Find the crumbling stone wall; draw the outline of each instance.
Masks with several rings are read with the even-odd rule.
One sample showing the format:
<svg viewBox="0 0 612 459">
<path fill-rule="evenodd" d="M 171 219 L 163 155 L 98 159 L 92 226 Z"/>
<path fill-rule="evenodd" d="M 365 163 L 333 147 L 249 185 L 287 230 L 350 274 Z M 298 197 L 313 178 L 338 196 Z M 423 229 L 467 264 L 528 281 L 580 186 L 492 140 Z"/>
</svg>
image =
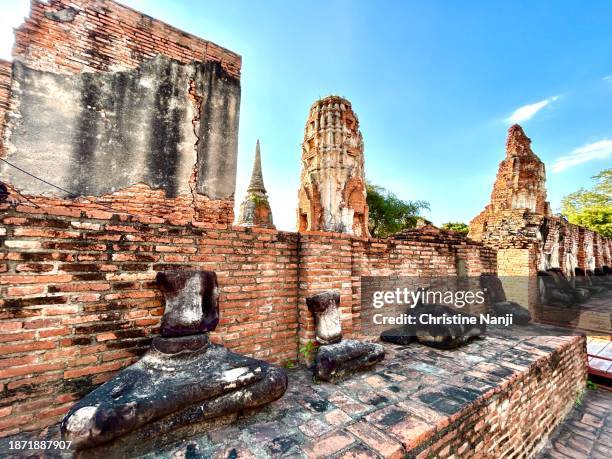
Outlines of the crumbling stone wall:
<svg viewBox="0 0 612 459">
<path fill-rule="evenodd" d="M 453 232 L 437 230 L 413 230 L 410 238 L 380 240 L 320 232 L 300 233 L 299 247 L 299 290 L 298 294 L 299 344 L 303 345 L 314 338 L 314 320 L 306 306 L 305 298 L 319 292 L 331 289 L 339 291 L 341 319 L 343 333 L 348 336 L 358 336 L 362 328 L 361 318 L 361 276 L 455 276 L 459 274 L 476 277 L 483 273 L 496 273 L 496 252 L 482 243 L 474 242 Z"/>
<path fill-rule="evenodd" d="M 302 148 L 302 161 L 301 184 L 298 196 L 298 222 L 297 227 L 299 231 L 323 231 L 352 234 L 362 237 L 368 237 L 368 208 L 366 200 L 366 187 L 364 169 L 363 142 L 358 119 L 348 100 L 337 96 L 329 96 L 315 102 L 312 106 L 307 120 Z"/>
<path fill-rule="evenodd" d="M 515 264 L 510 260 L 502 262 L 510 269 L 504 274 L 506 270 L 498 266 L 498 271 L 500 275 L 513 275 L 520 272 L 526 275 L 534 275 L 539 270 L 546 270 L 559 267 L 567 276 L 573 276 L 576 268 L 593 271 L 596 267 L 611 266 L 610 246 L 612 248 L 612 239 L 603 236 L 595 232 L 571 223 L 561 217 L 551 216 L 542 216 L 524 209 L 518 209 L 499 212 L 493 217 L 489 219 L 486 229 L 481 236 L 481 240 L 486 244 L 500 251 L 509 249 L 533 251 L 530 257 L 532 261 L 528 270 Z M 498 253 L 498 260 L 504 259 Z"/>
<path fill-rule="evenodd" d="M 54 0 L 49 3 L 34 1 L 30 17 L 17 31 L 9 99 L 4 98 L 0 80 L 0 100 L 7 106 L 2 142 L 6 160 L 60 187 L 63 191 L 43 183 L 5 164 L 0 165 L 0 174 L 15 190 L 45 205 L 64 205 L 64 201 L 77 199 L 88 204 L 96 203 L 133 214 L 228 222 L 233 221 L 233 213 L 240 92 L 240 56 L 109 0 L 77 1 Z"/>
<path fill-rule="evenodd" d="M 32 212 L 38 209 L 19 206 L 16 210 L 3 203 L 0 210 L 0 437 L 31 429 L 55 423 L 74 401 L 138 358 L 158 332 L 164 302 L 155 283 L 156 271 L 193 268 L 215 270 L 220 284 L 220 323 L 211 338 L 237 352 L 278 363 L 296 358 L 298 257 L 297 234 L 197 222 L 181 225 L 164 221 L 97 213 L 89 217 L 77 209 L 61 208 L 57 214 Z"/>
</svg>

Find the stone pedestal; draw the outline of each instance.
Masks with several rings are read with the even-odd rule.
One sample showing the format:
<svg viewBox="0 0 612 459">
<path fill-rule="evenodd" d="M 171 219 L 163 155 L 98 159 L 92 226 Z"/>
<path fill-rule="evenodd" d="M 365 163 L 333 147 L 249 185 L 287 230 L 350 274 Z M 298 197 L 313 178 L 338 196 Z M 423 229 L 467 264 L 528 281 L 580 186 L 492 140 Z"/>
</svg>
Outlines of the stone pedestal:
<svg viewBox="0 0 612 459">
<path fill-rule="evenodd" d="M 315 375 L 320 379 L 333 382 L 346 377 L 355 372 L 364 370 L 383 360 L 385 354 L 383 346 L 373 343 L 362 342 L 353 340 L 343 340 L 342 335 L 339 308 L 340 297 L 338 292 L 328 291 L 307 298 L 307 306 L 315 317 L 316 327 L 316 339 L 320 344 L 314 364 Z"/>
<path fill-rule="evenodd" d="M 405 345 L 415 341 L 428 346 L 440 349 L 452 349 L 460 346 L 484 334 L 486 330 L 485 325 L 475 324 L 456 324 L 422 325 L 419 316 L 424 315 L 430 316 L 435 318 L 443 316 L 451 317 L 460 315 L 464 316 L 475 317 L 471 314 L 458 311 L 448 306 L 433 304 L 419 304 L 417 307 L 407 312 L 410 314 L 416 316 L 416 325 L 406 325 L 381 332 L 381 340 L 387 342 L 396 344 Z"/>
<path fill-rule="evenodd" d="M 575 288 L 557 271 L 550 270 L 548 271 L 538 271 L 538 289 L 540 297 L 540 304 L 571 308 L 578 308 L 579 304 L 585 301 L 590 297 L 590 293 L 587 289 L 579 288 Z"/>
<path fill-rule="evenodd" d="M 321 346 L 315 359 L 315 366 L 317 378 L 327 381 L 336 381 L 348 376 L 355 372 L 364 370 L 383 360 L 385 353 L 383 346 L 378 344 L 363 342 L 352 340 L 343 340 L 333 344 Z"/>
<path fill-rule="evenodd" d="M 480 277 L 480 287 L 486 292 L 488 303 L 490 306 L 489 314 L 501 317 L 505 317 L 510 314 L 513 320 L 513 324 L 520 325 L 526 325 L 531 322 L 532 318 L 529 309 L 516 302 L 507 300 L 502 283 L 497 275 L 483 274 Z"/>
<path fill-rule="evenodd" d="M 116 376 L 80 400 L 68 413 L 61 424 L 63 439 L 72 441 L 75 449 L 82 450 L 85 457 L 103 457 L 105 452 L 133 454 L 141 445 L 153 437 L 175 440 L 174 431 L 193 432 L 198 430 L 198 424 L 213 425 L 217 419 L 223 420 L 268 403 L 282 396 L 287 386 L 287 377 L 282 369 L 258 360 L 233 353 L 222 346 L 211 344 L 203 331 L 213 330 L 218 320 L 217 288 L 216 277 L 213 272 L 183 271 L 159 273 L 157 280 L 166 298 L 166 310 L 162 323 L 162 337 L 154 338 L 151 347 L 141 360 L 123 370 Z"/>
</svg>

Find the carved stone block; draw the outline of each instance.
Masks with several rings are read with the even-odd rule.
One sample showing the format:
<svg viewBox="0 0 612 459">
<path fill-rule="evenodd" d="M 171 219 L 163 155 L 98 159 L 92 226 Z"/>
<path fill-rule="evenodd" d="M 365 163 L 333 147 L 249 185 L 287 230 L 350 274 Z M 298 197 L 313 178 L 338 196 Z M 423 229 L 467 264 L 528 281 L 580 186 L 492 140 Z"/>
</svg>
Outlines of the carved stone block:
<svg viewBox="0 0 612 459">
<path fill-rule="evenodd" d="M 341 328 L 339 307 L 340 297 L 339 293 L 334 291 L 329 291 L 318 294 L 311 297 L 307 298 L 306 302 L 309 309 L 315 317 L 316 327 L 316 338 L 319 343 L 324 344 L 329 344 L 339 342 L 342 338 L 342 332 Z"/>
<path fill-rule="evenodd" d="M 158 273 L 156 279 L 158 286 L 165 296 L 165 310 L 161 325 L 161 333 L 163 337 L 181 336 L 213 331 L 219 322 L 218 289 L 216 274 L 210 271 L 167 271 Z"/>
</svg>

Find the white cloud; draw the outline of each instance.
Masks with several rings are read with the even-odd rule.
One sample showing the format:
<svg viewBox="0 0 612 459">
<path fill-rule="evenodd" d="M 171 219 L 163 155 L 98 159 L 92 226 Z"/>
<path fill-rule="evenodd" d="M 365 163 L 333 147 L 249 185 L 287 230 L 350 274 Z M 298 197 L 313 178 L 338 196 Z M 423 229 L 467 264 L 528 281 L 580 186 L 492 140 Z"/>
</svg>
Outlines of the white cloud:
<svg viewBox="0 0 612 459">
<path fill-rule="evenodd" d="M 603 140 L 584 145 L 575 149 L 567 155 L 558 158 L 555 162 L 552 167 L 553 172 L 559 172 L 582 163 L 599 159 L 605 159 L 612 155 L 612 140 L 603 139 Z"/>
<path fill-rule="evenodd" d="M 603 78 L 604 81 L 610 84 L 612 84 L 612 74 L 608 75 L 604 77 Z"/>
<path fill-rule="evenodd" d="M 510 117 L 505 120 L 512 123 L 518 123 L 526 121 L 530 119 L 538 112 L 559 98 L 559 96 L 553 96 L 548 98 L 541 101 L 535 103 L 522 106 L 515 110 Z"/>
</svg>

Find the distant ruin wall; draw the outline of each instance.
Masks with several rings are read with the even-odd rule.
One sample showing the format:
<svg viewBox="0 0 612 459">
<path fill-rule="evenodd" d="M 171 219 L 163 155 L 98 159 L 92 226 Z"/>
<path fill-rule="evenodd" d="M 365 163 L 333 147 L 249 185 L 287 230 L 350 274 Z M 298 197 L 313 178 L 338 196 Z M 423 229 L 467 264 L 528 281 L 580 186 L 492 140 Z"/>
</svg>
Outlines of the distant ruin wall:
<svg viewBox="0 0 612 459">
<path fill-rule="evenodd" d="M 498 268 L 499 275 L 533 275 L 539 270 L 559 268 L 569 277 L 575 275 L 575 268 L 590 271 L 612 265 L 612 238 L 605 237 L 595 232 L 571 223 L 561 217 L 545 216 L 536 214 L 524 209 L 502 211 L 488 219 L 480 238 L 483 243 L 498 250 L 527 250 L 532 252 L 530 267 L 527 273 L 521 263 L 513 263 L 512 260 L 501 261 L 504 257 L 498 256 L 500 263 L 504 263 L 512 271 L 504 272 Z M 521 270 L 521 274 L 516 270 Z"/>
<path fill-rule="evenodd" d="M 481 213 L 470 222 L 469 237 L 498 250 L 498 276 L 535 276 L 537 272 L 560 268 L 567 277 L 574 276 L 576 267 L 589 272 L 612 266 L 612 239 L 570 223 L 562 217 L 552 216 L 546 197 L 546 177 L 544 164 L 531 149 L 531 141 L 518 124 L 509 128 L 506 143 L 506 157 L 500 163 L 489 202 Z M 510 298 L 523 304 L 530 298 L 529 304 L 533 304 L 537 296 L 532 292 L 524 292 L 519 296 Z"/>
<path fill-rule="evenodd" d="M 211 221 L 232 222 L 233 216 L 240 95 L 240 56 L 108 0 L 71 2 L 59 0 L 48 3 L 33 2 L 31 15 L 17 31 L 9 100 L 3 104 L 5 78 L 4 65 L 0 70 L 0 108 L 7 106 L 2 140 L 5 160 L 60 187 L 63 191 L 42 182 L 6 164 L 0 165 L 0 177 L 18 192 L 38 201 L 43 196 L 65 201 L 81 197 L 81 202 L 98 203 L 135 214 Z M 127 191 L 130 200 L 123 199 Z"/>
<path fill-rule="evenodd" d="M 314 323 L 306 308 L 305 297 L 330 289 L 340 290 L 344 336 L 356 336 L 361 328 L 360 275 L 389 275 L 456 274 L 459 259 L 463 259 L 473 275 L 495 271 L 495 251 L 467 240 L 458 244 L 441 236 L 420 241 L 389 241 L 364 239 L 329 233 L 288 233 L 267 229 L 252 229 L 192 221 L 178 224 L 157 218 L 120 216 L 100 211 L 83 211 L 78 205 L 39 207 L 21 205 L 14 209 L 5 204 L 0 205 L 0 408 L 0 437 L 56 423 L 74 401 L 138 358 L 158 331 L 164 303 L 154 281 L 157 270 L 196 268 L 214 270 L 219 277 L 221 321 L 212 339 L 237 352 L 277 363 L 298 359 L 298 346 L 314 338 Z"/>
<path fill-rule="evenodd" d="M 9 103 L 10 89 L 12 70 L 10 62 L 0 59 L 0 130 L 4 125 L 5 119 L 5 115 L 9 107 Z M 0 146 L 2 144 L 0 140 Z M 0 154 L 2 153 L 0 149 Z"/>
</svg>

